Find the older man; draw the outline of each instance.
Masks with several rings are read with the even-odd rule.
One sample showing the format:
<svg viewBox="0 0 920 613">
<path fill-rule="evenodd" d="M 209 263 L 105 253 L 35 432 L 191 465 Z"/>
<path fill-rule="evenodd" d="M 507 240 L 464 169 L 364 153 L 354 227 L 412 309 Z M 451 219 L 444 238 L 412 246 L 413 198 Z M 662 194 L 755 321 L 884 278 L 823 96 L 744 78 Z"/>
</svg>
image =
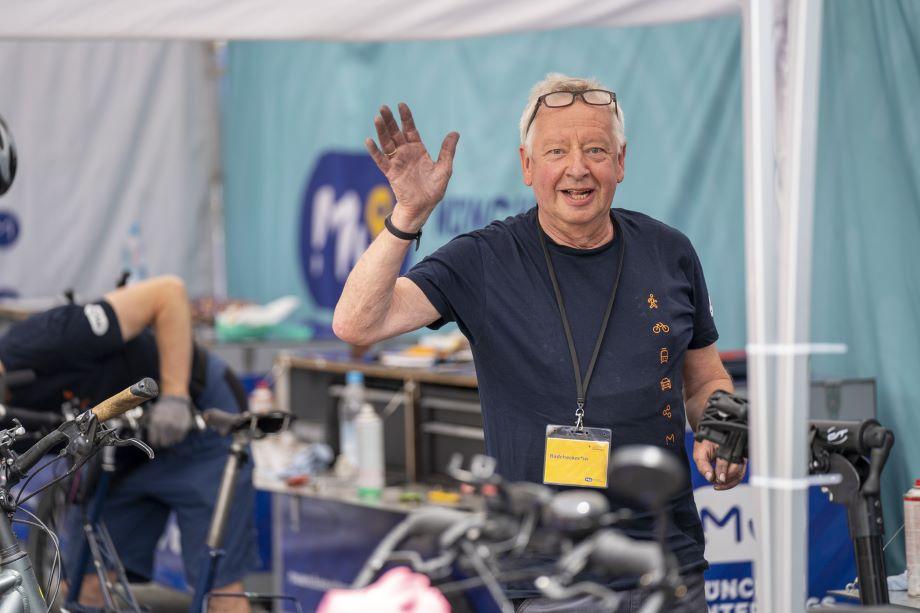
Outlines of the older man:
<svg viewBox="0 0 920 613">
<path fill-rule="evenodd" d="M 436 162 L 428 156 L 407 106 L 400 104 L 401 128 L 386 106 L 374 120 L 380 146 L 368 138 L 368 150 L 389 181 L 398 202 L 383 231 L 363 255 L 348 278 L 332 323 L 337 336 L 354 344 L 369 344 L 424 326 L 435 328 L 454 320 L 471 342 L 479 384 L 487 452 L 497 459 L 499 471 L 508 479 L 585 486 L 606 486 L 606 454 L 591 457 L 590 467 L 567 465 L 563 451 L 588 439 L 617 448 L 629 444 L 656 445 L 672 452 L 689 468 L 683 445 L 685 422 L 695 427 L 709 395 L 716 389 L 733 389 L 714 344 L 718 337 L 701 266 L 691 243 L 683 234 L 641 213 L 611 207 L 618 184 L 624 179 L 626 146 L 622 111 L 614 94 L 595 81 L 552 74 L 534 87 L 521 118 L 519 151 L 524 182 L 534 190 L 536 208 L 457 237 L 415 266 L 404 278 L 398 276 L 405 253 L 446 191 L 459 134 L 446 135 Z M 703 533 L 690 488 L 673 499 L 666 539 L 681 565 L 689 591 L 674 610 L 705 611 Z M 742 478 L 743 467 L 714 463 L 714 447 L 700 443 L 693 456 L 702 473 L 720 489 L 734 487 Z M 541 610 L 591 610 L 590 602 L 545 604 L 529 601 L 522 606 Z M 650 537 L 651 519 L 640 518 L 630 530 L 634 535 Z M 631 591 L 624 609 L 636 605 L 642 595 Z M 508 591 L 514 598 L 535 596 L 535 592 Z M 610 494 L 614 506 L 623 503 Z"/>
</svg>

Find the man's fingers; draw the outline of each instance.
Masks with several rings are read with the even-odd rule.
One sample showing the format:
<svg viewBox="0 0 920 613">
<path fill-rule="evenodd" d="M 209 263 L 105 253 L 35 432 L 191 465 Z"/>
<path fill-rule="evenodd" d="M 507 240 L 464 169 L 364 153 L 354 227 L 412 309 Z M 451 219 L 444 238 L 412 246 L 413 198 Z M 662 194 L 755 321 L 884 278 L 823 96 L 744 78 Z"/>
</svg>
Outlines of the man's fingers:
<svg viewBox="0 0 920 613">
<path fill-rule="evenodd" d="M 714 489 L 719 490 L 725 490 L 733 488 L 743 480 L 746 470 L 746 462 L 739 464 L 726 464 L 727 466 L 723 474 L 725 476 L 724 481 L 717 481 Z"/>
<path fill-rule="evenodd" d="M 449 168 L 452 169 L 452 164 L 455 154 L 458 141 L 460 137 L 459 132 L 450 132 L 445 138 L 442 144 L 437 160 L 438 164 L 447 163 Z"/>
<path fill-rule="evenodd" d="M 414 119 L 410 110 L 407 104 L 400 102 L 398 108 L 403 130 L 405 137 L 408 142 L 421 142 L 420 136 L 414 123 Z"/>
<path fill-rule="evenodd" d="M 375 129 L 377 133 L 381 151 L 392 153 L 396 148 L 396 144 L 390 135 L 384 119 L 379 115 L 374 118 Z"/>
<path fill-rule="evenodd" d="M 380 110 L 380 115 L 384 122 L 390 137 L 397 146 L 406 142 L 405 136 L 400 129 L 392 112 L 388 106 L 383 105 Z M 387 149 L 385 146 L 384 148 L 385 152 Z"/>
<path fill-rule="evenodd" d="M 715 470 L 716 474 L 716 481 L 723 484 L 727 482 L 728 476 L 728 470 L 729 464 L 726 460 L 719 458 L 716 462 L 716 466 Z"/>
<path fill-rule="evenodd" d="M 713 482 L 714 474 L 712 463 L 712 459 L 714 451 L 708 441 L 698 442 L 694 447 L 693 459 L 699 472 L 700 472 L 708 482 Z"/>
<path fill-rule="evenodd" d="M 389 158 L 382 153 L 373 139 L 367 138 L 365 141 L 365 145 L 370 155 L 382 172 L 386 173 L 386 171 L 389 167 Z"/>
</svg>

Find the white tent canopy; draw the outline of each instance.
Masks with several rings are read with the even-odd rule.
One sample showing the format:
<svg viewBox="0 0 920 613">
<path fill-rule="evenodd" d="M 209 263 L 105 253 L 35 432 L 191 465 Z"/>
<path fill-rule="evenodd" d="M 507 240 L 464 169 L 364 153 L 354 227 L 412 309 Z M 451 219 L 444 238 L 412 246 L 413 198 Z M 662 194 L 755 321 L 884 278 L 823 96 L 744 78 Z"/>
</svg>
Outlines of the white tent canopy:
<svg viewBox="0 0 920 613">
<path fill-rule="evenodd" d="M 715 17 L 740 12 L 740 0 L 566 0 L 440 0 L 433 2 L 414 0 L 391 0 L 380 2 L 361 0 L 192 0 L 162 0 L 154 3 L 144 0 L 3 0 L 0 4 L 0 38 L 119 38 L 224 40 L 239 39 L 298 39 L 352 41 L 381 41 L 460 38 L 583 26 L 605 27 L 643 25 Z"/>
<path fill-rule="evenodd" d="M 761 524 L 757 527 L 759 550 L 756 566 L 758 609 L 764 611 L 799 611 L 805 601 L 806 420 L 807 364 L 809 334 L 811 225 L 818 57 L 822 0 L 515 0 L 390 0 L 384 3 L 365 0 L 162 0 L 154 3 L 147 0 L 0 0 L 0 39 L 186 39 L 193 40 L 288 39 L 351 41 L 389 41 L 470 37 L 583 26 L 614 27 L 658 24 L 738 14 L 744 9 L 745 181 L 749 384 L 755 409 L 752 430 L 753 484 L 760 491 Z"/>
</svg>

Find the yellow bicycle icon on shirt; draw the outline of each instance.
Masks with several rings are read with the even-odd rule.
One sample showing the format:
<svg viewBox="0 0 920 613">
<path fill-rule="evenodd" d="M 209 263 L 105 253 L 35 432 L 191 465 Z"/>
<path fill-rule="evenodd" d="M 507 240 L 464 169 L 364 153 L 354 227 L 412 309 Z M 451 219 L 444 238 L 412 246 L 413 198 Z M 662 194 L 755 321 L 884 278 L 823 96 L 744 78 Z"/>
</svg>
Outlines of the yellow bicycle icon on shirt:
<svg viewBox="0 0 920 613">
<path fill-rule="evenodd" d="M 666 324 L 661 322 L 659 322 L 654 325 L 652 329 L 653 333 L 658 334 L 663 333 L 667 333 L 670 331 L 670 327 Z"/>
</svg>

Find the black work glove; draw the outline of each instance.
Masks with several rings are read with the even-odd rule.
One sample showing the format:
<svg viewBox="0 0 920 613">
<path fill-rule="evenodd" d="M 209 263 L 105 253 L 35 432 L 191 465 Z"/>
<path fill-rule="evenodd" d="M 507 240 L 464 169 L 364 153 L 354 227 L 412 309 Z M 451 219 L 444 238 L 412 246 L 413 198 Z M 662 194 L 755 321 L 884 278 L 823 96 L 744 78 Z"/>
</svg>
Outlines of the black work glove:
<svg viewBox="0 0 920 613">
<path fill-rule="evenodd" d="M 170 447 L 182 441 L 192 426 L 193 422 L 190 398 L 172 395 L 161 395 L 146 412 L 146 437 L 151 446 L 161 448 Z"/>
</svg>

